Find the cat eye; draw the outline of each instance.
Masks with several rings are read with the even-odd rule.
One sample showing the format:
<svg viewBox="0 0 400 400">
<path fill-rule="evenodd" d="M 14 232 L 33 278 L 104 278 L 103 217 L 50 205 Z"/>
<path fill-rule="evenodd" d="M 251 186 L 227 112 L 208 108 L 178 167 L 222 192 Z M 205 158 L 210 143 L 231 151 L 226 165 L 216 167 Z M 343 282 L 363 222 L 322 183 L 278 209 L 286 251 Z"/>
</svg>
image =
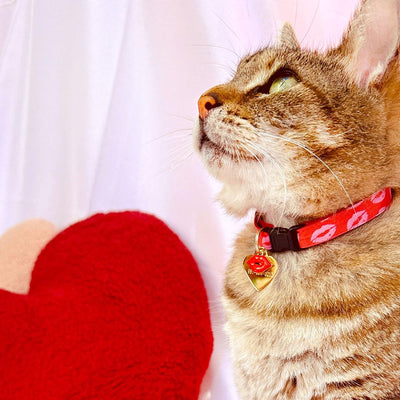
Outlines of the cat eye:
<svg viewBox="0 0 400 400">
<path fill-rule="evenodd" d="M 255 90 L 257 93 L 268 94 L 272 94 L 281 92 L 285 91 L 298 84 L 299 80 L 294 72 L 288 69 L 283 68 L 279 70 L 273 74 L 266 84 L 257 87 Z"/>
<path fill-rule="evenodd" d="M 284 91 L 296 85 L 298 82 L 296 78 L 292 76 L 284 76 L 274 79 L 269 89 L 269 94 L 271 94 Z"/>
</svg>

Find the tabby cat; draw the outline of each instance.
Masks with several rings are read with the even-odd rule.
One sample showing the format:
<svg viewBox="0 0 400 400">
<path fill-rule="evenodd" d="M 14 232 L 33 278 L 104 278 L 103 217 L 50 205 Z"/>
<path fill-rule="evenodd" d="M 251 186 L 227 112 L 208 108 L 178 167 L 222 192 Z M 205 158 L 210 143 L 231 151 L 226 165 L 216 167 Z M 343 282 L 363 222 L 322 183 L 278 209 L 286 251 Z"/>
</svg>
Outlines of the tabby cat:
<svg viewBox="0 0 400 400">
<path fill-rule="evenodd" d="M 223 183 L 219 199 L 230 213 L 243 217 L 251 208 L 257 212 L 256 227 L 251 222 L 239 236 L 225 276 L 223 297 L 237 388 L 242 399 L 262 400 L 275 399 L 400 399 L 400 127 L 399 0 L 364 0 L 357 8 L 340 44 L 324 52 L 301 49 L 291 25 L 285 24 L 275 44 L 242 59 L 232 80 L 209 90 L 199 98 L 199 119 L 194 129 L 194 142 L 209 172 Z M 335 215 L 354 212 L 357 202 L 381 200 L 385 193 L 392 196 L 390 205 L 379 210 L 371 220 L 363 221 L 363 213 L 352 230 L 329 240 L 332 230 L 321 231 L 321 244 L 299 249 L 299 235 L 294 240 L 296 244 L 266 253 L 266 231 L 272 241 L 271 225 L 286 228 L 335 220 Z M 268 270 L 259 274 L 252 269 L 266 262 Z M 261 258 L 260 262 L 252 260 L 255 254 Z"/>
</svg>

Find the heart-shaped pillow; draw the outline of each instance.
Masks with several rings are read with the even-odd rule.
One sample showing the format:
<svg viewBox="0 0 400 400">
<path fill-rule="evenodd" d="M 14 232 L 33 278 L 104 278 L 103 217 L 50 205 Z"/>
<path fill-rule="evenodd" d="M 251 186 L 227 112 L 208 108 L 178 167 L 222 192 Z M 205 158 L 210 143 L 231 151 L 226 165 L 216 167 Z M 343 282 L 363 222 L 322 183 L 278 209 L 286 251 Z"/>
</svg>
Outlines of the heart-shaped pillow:
<svg viewBox="0 0 400 400">
<path fill-rule="evenodd" d="M 58 231 L 52 223 L 42 219 L 31 219 L 20 223 L 6 231 L 0 238 L 0 289 L 8 290 L 14 293 L 26 294 L 29 290 L 32 269 L 39 254 L 42 249 Z"/>
<path fill-rule="evenodd" d="M 202 279 L 192 256 L 179 239 L 164 223 L 152 216 L 137 212 L 123 212 L 97 215 L 71 226 L 52 239 L 39 255 L 34 267 L 29 294 L 23 295 L 0 290 L 0 400 L 115 399 L 197 399 L 202 378 L 208 365 L 212 349 L 212 337 L 207 299 Z"/>
</svg>

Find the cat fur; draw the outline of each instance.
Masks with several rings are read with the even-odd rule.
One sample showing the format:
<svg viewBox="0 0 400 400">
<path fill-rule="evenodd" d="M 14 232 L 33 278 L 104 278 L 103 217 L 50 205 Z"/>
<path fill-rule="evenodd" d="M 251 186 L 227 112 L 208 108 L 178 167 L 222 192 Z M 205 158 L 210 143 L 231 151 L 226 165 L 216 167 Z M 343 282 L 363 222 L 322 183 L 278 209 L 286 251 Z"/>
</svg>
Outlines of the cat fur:
<svg viewBox="0 0 400 400">
<path fill-rule="evenodd" d="M 276 225 L 287 227 L 330 214 L 360 200 L 385 187 L 393 188 L 393 203 L 383 215 L 345 235 L 323 244 L 297 252 L 271 253 L 279 263 L 279 273 L 268 287 L 258 293 L 251 286 L 243 270 L 243 258 L 254 252 L 255 225 L 249 224 L 237 239 L 224 281 L 223 302 L 227 318 L 226 329 L 229 337 L 237 387 L 242 400 L 294 399 L 298 400 L 337 399 L 400 399 L 400 139 L 399 0 L 365 0 L 358 6 L 340 45 L 322 53 L 301 48 L 290 25 L 286 24 L 275 44 L 242 59 L 232 80 L 209 90 L 203 95 L 216 97 L 217 103 L 194 128 L 194 142 L 208 170 L 224 184 L 219 199 L 230 213 L 241 217 L 253 208 L 262 214 L 265 220 Z M 281 93 L 267 94 L 257 91 L 279 68 L 290 68 L 299 78 L 299 84 Z"/>
</svg>

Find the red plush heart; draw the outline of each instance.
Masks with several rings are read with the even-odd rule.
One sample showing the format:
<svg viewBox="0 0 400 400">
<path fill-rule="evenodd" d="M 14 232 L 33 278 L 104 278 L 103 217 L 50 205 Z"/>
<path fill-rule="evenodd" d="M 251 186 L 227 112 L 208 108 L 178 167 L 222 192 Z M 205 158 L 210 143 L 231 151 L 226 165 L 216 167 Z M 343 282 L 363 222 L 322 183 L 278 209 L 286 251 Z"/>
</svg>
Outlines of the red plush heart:
<svg viewBox="0 0 400 400">
<path fill-rule="evenodd" d="M 0 396 L 1 400 L 116 399 L 197 399 L 201 381 L 208 364 L 212 348 L 212 336 L 206 295 L 199 271 L 191 255 L 178 238 L 165 224 L 152 216 L 136 212 L 125 212 L 96 215 L 70 227 L 56 236 L 39 255 L 32 276 L 30 291 L 26 296 L 0 290 Z"/>
</svg>

